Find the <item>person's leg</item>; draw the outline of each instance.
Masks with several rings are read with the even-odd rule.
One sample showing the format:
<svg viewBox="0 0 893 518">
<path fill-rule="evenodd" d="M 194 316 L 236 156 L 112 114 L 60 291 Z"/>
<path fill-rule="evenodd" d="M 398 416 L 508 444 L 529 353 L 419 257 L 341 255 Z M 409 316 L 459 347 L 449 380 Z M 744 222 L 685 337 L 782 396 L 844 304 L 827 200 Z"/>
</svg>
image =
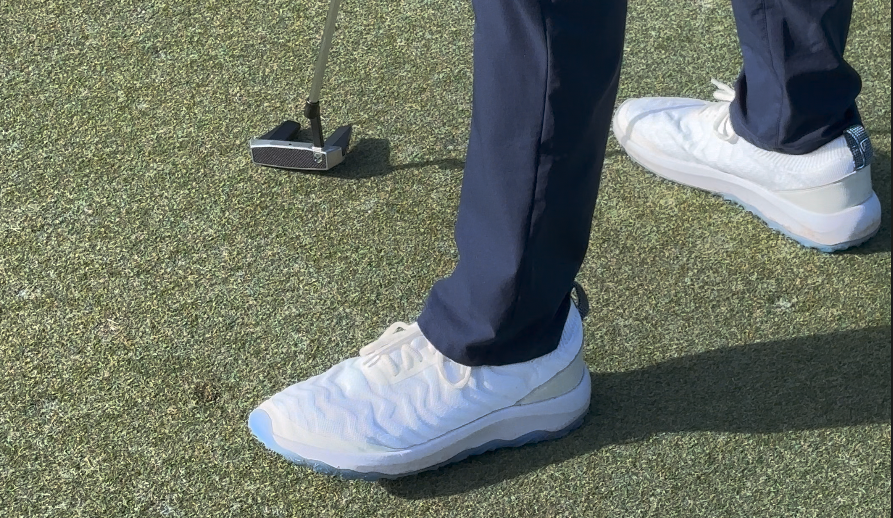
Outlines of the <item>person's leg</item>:
<svg viewBox="0 0 893 518">
<path fill-rule="evenodd" d="M 809 153 L 836 139 L 849 127 L 862 124 L 855 100 L 862 87 L 860 76 L 843 58 L 853 9 L 853 0 L 734 0 L 732 4 L 743 58 L 743 66 L 736 84 L 736 97 L 730 108 L 731 122 L 737 134 L 762 149 L 797 155 Z"/>
<path fill-rule="evenodd" d="M 609 127 L 620 76 L 627 2 L 620 0 L 475 0 L 474 80 L 472 122 L 455 235 L 459 253 L 458 265 L 452 275 L 435 283 L 418 322 L 425 335 L 444 355 L 459 363 L 472 366 L 519 363 L 545 355 L 556 348 L 567 317 L 570 300 L 568 294 L 586 253 Z"/>
<path fill-rule="evenodd" d="M 363 479 L 394 478 L 433 468 L 493 449 L 562 437 L 583 423 L 590 404 L 591 378 L 583 356 L 582 316 L 586 316 L 586 295 L 577 287 L 579 306 L 568 299 L 586 250 L 610 118 L 616 94 L 622 53 L 626 6 L 624 0 L 473 0 L 476 14 L 473 122 L 456 232 L 461 257 L 455 274 L 436 285 L 419 323 L 394 323 L 375 341 L 324 373 L 296 383 L 261 403 L 247 419 L 253 434 L 270 449 L 295 462 L 325 473 Z"/>
</svg>

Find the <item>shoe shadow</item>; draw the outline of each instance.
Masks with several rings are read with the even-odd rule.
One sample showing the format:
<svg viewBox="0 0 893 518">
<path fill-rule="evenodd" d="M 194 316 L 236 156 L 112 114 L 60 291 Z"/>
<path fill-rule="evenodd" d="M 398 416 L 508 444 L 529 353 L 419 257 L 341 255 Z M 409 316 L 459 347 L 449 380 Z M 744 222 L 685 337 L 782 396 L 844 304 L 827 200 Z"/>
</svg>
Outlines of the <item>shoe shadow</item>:
<svg viewBox="0 0 893 518">
<path fill-rule="evenodd" d="M 436 470 L 398 479 L 378 482 L 392 495 L 410 499 L 418 499 L 459 494 L 489 486 L 598 450 L 609 445 L 642 441 L 656 434 L 686 432 L 711 432 L 765 434 L 789 431 L 821 429 L 891 422 L 891 326 L 880 326 L 865 329 L 727 348 L 674 359 L 635 371 L 592 374 L 592 403 L 584 424 L 563 439 L 488 452 Z"/>
<path fill-rule="evenodd" d="M 860 246 L 839 252 L 844 255 L 868 255 L 891 252 L 891 229 L 890 225 L 891 215 L 891 163 L 889 154 L 876 152 L 872 167 L 872 182 L 873 188 L 879 199 L 881 206 L 881 224 L 877 234 L 872 238 Z"/>
<path fill-rule="evenodd" d="M 386 139 L 362 139 L 351 146 L 347 155 L 342 163 L 328 171 L 300 171 L 301 173 L 330 178 L 338 178 L 348 180 L 359 180 L 382 176 L 398 170 L 436 166 L 442 170 L 463 170 L 465 166 L 465 161 L 457 159 L 446 159 L 415 162 L 396 165 L 390 165 L 391 149 L 390 142 Z M 299 133 L 299 140 L 308 141 L 312 140 L 309 130 L 302 129 Z"/>
</svg>

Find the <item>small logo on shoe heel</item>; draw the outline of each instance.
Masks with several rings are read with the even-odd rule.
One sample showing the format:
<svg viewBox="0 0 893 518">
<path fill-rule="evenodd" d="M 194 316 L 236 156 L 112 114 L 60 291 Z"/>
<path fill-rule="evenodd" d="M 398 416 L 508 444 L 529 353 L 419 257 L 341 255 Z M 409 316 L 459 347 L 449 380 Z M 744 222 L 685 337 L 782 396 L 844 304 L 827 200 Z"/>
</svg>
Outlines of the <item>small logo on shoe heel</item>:
<svg viewBox="0 0 893 518">
<path fill-rule="evenodd" d="M 847 143 L 854 157 L 855 169 L 859 170 L 869 165 L 873 158 L 873 150 L 870 139 L 863 126 L 855 125 L 845 130 L 844 135 Z"/>
</svg>

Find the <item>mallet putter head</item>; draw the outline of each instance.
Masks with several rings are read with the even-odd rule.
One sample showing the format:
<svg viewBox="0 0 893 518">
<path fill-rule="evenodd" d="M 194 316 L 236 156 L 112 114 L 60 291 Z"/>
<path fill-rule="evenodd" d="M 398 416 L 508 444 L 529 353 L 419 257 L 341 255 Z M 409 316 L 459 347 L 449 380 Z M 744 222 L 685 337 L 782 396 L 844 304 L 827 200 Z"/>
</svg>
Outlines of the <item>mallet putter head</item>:
<svg viewBox="0 0 893 518">
<path fill-rule="evenodd" d="M 249 144 L 253 163 L 262 166 L 287 169 L 326 171 L 341 163 L 349 147 L 352 130 L 352 125 L 342 126 L 335 130 L 325 141 L 323 147 L 317 147 L 311 142 L 302 142 L 294 140 L 300 129 L 300 124 L 294 121 L 286 120 L 264 135 L 250 140 Z"/>
</svg>

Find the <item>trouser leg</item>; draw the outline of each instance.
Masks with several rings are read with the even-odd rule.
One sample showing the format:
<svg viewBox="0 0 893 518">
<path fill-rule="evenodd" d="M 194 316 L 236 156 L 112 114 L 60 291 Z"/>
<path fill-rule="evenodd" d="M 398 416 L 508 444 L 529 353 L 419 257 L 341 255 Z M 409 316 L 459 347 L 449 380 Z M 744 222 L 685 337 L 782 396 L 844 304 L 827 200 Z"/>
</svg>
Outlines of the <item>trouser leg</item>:
<svg viewBox="0 0 893 518">
<path fill-rule="evenodd" d="M 736 98 L 730 108 L 731 123 L 737 134 L 749 142 L 763 149 L 790 154 L 807 154 L 841 136 L 847 127 L 862 124 L 855 100 L 861 89 L 861 77 L 843 58 L 853 7 L 853 0 L 732 0 L 744 64 L 736 84 Z"/>
<path fill-rule="evenodd" d="M 556 349 L 571 304 L 569 293 L 586 253 L 609 129 L 620 75 L 627 7 L 624 0 L 473 0 L 475 14 L 473 103 L 471 129 L 455 233 L 460 258 L 453 274 L 434 284 L 418 324 L 431 343 L 446 356 L 464 365 L 500 365 L 528 361 Z"/>
</svg>

